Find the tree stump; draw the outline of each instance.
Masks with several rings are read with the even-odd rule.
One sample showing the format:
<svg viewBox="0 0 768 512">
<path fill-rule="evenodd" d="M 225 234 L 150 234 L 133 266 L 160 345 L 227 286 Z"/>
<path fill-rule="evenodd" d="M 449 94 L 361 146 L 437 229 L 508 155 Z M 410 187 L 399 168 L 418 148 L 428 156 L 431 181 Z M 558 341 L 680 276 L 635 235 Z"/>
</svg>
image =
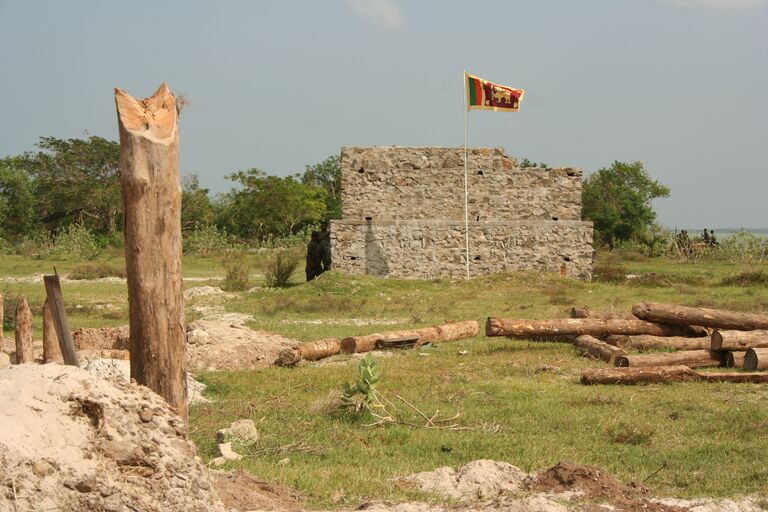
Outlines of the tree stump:
<svg viewBox="0 0 768 512">
<path fill-rule="evenodd" d="M 33 335 L 32 322 L 32 314 L 25 296 L 19 296 L 15 313 L 15 333 L 16 355 L 16 364 L 34 363 Z"/>
<path fill-rule="evenodd" d="M 178 117 L 175 97 L 164 82 L 151 98 L 138 100 L 119 89 L 114 89 L 120 136 L 120 163 L 122 195 L 124 208 L 124 226 L 126 265 L 129 305 L 131 377 L 164 397 L 183 419 L 187 421 L 186 338 L 182 288 L 181 187 L 180 183 Z"/>
</svg>

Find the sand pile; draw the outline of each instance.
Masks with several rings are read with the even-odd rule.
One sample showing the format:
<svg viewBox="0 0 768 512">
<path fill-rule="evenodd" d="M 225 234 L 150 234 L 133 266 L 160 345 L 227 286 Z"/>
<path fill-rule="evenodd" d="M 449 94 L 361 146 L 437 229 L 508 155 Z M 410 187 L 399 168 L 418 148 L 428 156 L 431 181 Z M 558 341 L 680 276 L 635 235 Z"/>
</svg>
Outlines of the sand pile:
<svg viewBox="0 0 768 512">
<path fill-rule="evenodd" d="M 298 341 L 272 333 L 252 330 L 241 323 L 230 319 L 221 320 L 200 320 L 190 323 L 187 328 L 188 336 L 187 355 L 189 369 L 228 370 L 261 368 L 275 364 L 281 350 L 294 346 Z"/>
<path fill-rule="evenodd" d="M 104 380 L 78 368 L 51 365 L 19 365 L 0 371 L 0 424 L 0 468 L 0 510 L 52 510 L 67 511 L 98 510 L 119 512 L 132 510 L 153 511 L 225 511 L 216 495 L 207 469 L 196 456 L 193 444 L 184 439 L 184 425 L 161 398 L 147 388 L 123 382 Z"/>
</svg>

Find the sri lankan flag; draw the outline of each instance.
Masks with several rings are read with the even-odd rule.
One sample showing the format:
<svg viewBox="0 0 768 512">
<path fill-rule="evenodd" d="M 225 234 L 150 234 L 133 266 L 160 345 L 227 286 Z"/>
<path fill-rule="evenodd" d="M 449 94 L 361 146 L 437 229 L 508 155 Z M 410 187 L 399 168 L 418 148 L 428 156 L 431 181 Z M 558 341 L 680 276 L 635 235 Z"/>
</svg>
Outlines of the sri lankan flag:
<svg viewBox="0 0 768 512">
<path fill-rule="evenodd" d="M 524 95 L 524 90 L 512 88 L 496 84 L 464 72 L 467 95 L 467 102 L 468 110 L 478 109 L 515 112 L 519 111 L 519 107 Z"/>
</svg>

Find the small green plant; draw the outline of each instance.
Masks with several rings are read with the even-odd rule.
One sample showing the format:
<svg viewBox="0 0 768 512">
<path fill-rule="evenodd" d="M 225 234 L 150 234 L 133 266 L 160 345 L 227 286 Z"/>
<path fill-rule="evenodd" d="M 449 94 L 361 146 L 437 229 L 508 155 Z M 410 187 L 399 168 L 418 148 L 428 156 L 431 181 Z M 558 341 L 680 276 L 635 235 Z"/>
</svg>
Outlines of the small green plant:
<svg viewBox="0 0 768 512">
<path fill-rule="evenodd" d="M 377 391 L 375 386 L 380 382 L 382 374 L 380 363 L 369 354 L 359 362 L 357 367 L 358 375 L 358 379 L 352 383 L 346 382 L 343 387 L 341 399 L 343 407 L 353 409 L 357 412 L 364 411 L 370 411 L 371 405 L 377 397 Z"/>
<path fill-rule="evenodd" d="M 244 253 L 236 251 L 232 251 L 226 253 L 222 259 L 222 263 L 225 269 L 225 277 L 221 285 L 221 289 L 227 291 L 244 291 L 250 288 L 250 266 Z"/>
<path fill-rule="evenodd" d="M 281 288 L 286 286 L 301 261 L 303 252 L 303 248 L 283 248 L 268 251 L 264 257 L 263 262 L 263 266 L 266 286 L 272 288 Z"/>
</svg>

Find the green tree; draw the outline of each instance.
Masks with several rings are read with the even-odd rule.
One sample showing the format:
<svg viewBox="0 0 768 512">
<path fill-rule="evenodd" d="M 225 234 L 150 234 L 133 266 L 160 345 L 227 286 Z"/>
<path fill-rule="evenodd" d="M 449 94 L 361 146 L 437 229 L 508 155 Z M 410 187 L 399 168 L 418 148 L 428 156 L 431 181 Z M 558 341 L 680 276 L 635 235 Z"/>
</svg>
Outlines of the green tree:
<svg viewBox="0 0 768 512">
<path fill-rule="evenodd" d="M 314 165 L 307 165 L 301 179 L 302 183 L 314 186 L 323 189 L 326 194 L 326 207 L 328 219 L 341 219 L 341 172 L 340 157 L 337 155 L 328 157 L 323 161 Z"/>
<path fill-rule="evenodd" d="M 269 235 L 284 236 L 295 234 L 300 227 L 322 221 L 326 215 L 326 195 L 324 189 L 298 181 L 298 176 L 280 177 L 269 175 L 257 168 L 231 174 L 226 178 L 240 184 L 241 188 L 225 195 L 219 203 L 219 226 L 244 238 L 253 238 L 262 239 Z"/>
<path fill-rule="evenodd" d="M 656 214 L 651 203 L 656 198 L 668 197 L 670 192 L 668 188 L 650 177 L 641 162 L 626 163 L 615 161 L 610 167 L 601 169 L 586 178 L 583 185 L 582 196 L 583 207 L 582 214 L 584 218 L 594 222 L 595 236 L 596 242 L 613 249 L 617 242 L 636 239 L 644 235 L 654 224 Z"/>
<path fill-rule="evenodd" d="M 67 224 L 75 221 L 83 223 L 96 232 L 113 234 L 117 231 L 118 219 L 121 212 L 121 200 L 119 176 L 119 143 L 91 135 L 88 139 L 59 139 L 52 137 L 41 137 L 37 147 L 42 151 L 26 153 L 17 159 L 18 165 L 33 177 L 38 215 L 49 227 L 51 232 Z"/>
<path fill-rule="evenodd" d="M 19 159 L 15 157 L 0 159 L 0 238 L 13 242 L 17 242 L 40 227 L 36 210 L 36 205 L 33 182 L 31 176 L 22 168 L 18 164 Z"/>
<path fill-rule="evenodd" d="M 182 221 L 182 230 L 185 231 L 195 230 L 213 224 L 215 217 L 215 210 L 209 196 L 209 190 L 201 187 L 199 182 L 199 178 L 196 172 L 185 176 L 182 180 L 182 209 L 181 213 Z"/>
</svg>

